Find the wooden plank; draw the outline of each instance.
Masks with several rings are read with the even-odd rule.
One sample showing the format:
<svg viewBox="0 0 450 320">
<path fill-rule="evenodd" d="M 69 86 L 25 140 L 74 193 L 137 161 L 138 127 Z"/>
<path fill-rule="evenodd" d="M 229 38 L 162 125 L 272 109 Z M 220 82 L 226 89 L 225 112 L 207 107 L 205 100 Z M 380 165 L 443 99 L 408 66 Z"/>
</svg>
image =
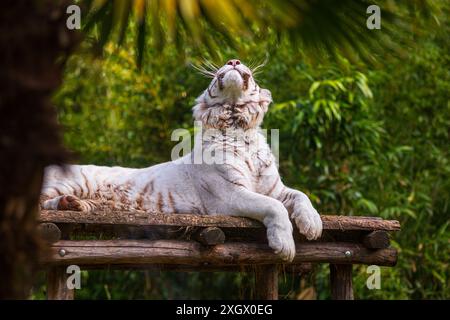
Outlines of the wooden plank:
<svg viewBox="0 0 450 320">
<path fill-rule="evenodd" d="M 353 294 L 352 279 L 352 264 L 330 264 L 330 273 L 331 295 L 333 300 L 353 300 L 354 298 Z"/>
<path fill-rule="evenodd" d="M 74 211 L 63 211 L 41 210 L 39 221 L 46 222 L 70 224 L 87 224 L 139 226 L 175 226 L 198 227 L 240 228 L 263 228 L 262 223 L 248 218 L 219 215 L 212 216 L 208 215 L 180 214 L 165 214 L 140 212 L 108 211 L 100 211 L 87 214 L 82 212 Z M 374 230 L 395 231 L 400 230 L 400 225 L 398 221 L 394 220 L 385 220 L 378 218 L 350 216 L 344 216 L 322 215 L 324 230 L 339 230 L 343 231 L 350 230 Z"/>
<path fill-rule="evenodd" d="M 256 267 L 255 275 L 255 298 L 258 300 L 278 300 L 278 269 L 277 265 L 263 265 Z"/>
<path fill-rule="evenodd" d="M 74 290 L 67 287 L 67 280 L 69 275 L 66 272 L 66 266 L 53 266 L 48 269 L 47 274 L 47 300 L 74 300 Z"/>
<path fill-rule="evenodd" d="M 60 264 L 95 265 L 122 264 L 154 264 L 209 265 L 219 266 L 234 265 L 269 264 L 279 264 L 283 262 L 268 245 L 256 243 L 225 243 L 210 247 L 206 247 L 194 241 L 160 240 L 96 240 L 66 241 L 57 241 L 52 246 L 53 254 L 50 262 Z M 296 256 L 293 263 L 311 262 L 348 263 L 388 266 L 394 266 L 397 260 L 397 251 L 391 248 L 375 250 L 367 249 L 362 245 L 354 243 L 327 243 L 310 242 L 296 244 Z M 66 254 L 61 257 L 58 253 L 62 248 Z"/>
<path fill-rule="evenodd" d="M 155 225 L 172 226 L 216 227 L 239 228 L 260 228 L 263 226 L 260 222 L 250 219 L 238 217 L 219 215 L 172 214 L 149 213 L 140 211 L 96 211 L 88 214 L 76 211 L 41 210 L 39 221 L 43 222 L 66 223 L 77 224 L 81 223 L 86 224 L 101 224 L 155 226 Z"/>
<path fill-rule="evenodd" d="M 366 230 L 368 231 L 373 230 L 396 231 L 400 230 L 400 223 L 396 220 L 384 220 L 377 217 L 369 217 L 349 216 L 321 215 L 324 227 L 324 230 L 338 230 L 342 231 L 353 230 Z"/>
</svg>

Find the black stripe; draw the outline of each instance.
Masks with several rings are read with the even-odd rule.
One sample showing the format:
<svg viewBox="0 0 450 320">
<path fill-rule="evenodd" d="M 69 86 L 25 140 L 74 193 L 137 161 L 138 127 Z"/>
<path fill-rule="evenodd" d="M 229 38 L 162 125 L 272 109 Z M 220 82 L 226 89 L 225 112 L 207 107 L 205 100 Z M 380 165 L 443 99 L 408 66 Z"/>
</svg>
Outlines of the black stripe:
<svg viewBox="0 0 450 320">
<path fill-rule="evenodd" d="M 83 172 L 81 168 L 80 171 L 80 172 L 83 177 L 85 181 L 85 185 L 87 189 L 88 195 L 87 193 L 87 197 L 89 197 L 91 193 L 91 188 L 89 187 L 88 180 L 85 174 Z"/>
</svg>

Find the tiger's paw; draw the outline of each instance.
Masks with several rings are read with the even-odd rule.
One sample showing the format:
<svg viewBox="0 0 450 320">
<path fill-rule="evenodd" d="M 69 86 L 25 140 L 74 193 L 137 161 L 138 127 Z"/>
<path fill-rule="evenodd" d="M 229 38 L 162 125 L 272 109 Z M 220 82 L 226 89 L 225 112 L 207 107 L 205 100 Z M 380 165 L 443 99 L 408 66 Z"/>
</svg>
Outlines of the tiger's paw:
<svg viewBox="0 0 450 320">
<path fill-rule="evenodd" d="M 295 222 L 301 234 L 302 234 L 309 240 L 315 240 L 321 237 L 323 226 L 322 221 L 319 214 L 309 202 L 300 202 L 292 214 L 292 218 Z"/>
<path fill-rule="evenodd" d="M 83 201 L 76 197 L 71 195 L 63 195 L 59 200 L 58 204 L 57 205 L 57 210 L 79 211 L 87 211 L 87 207 L 86 209 L 84 205 L 83 207 Z"/>
<path fill-rule="evenodd" d="M 44 201 L 42 204 L 42 209 L 49 210 L 57 210 L 78 211 L 89 211 L 90 207 L 86 201 L 82 200 L 75 196 L 69 195 L 63 195 Z"/>
<path fill-rule="evenodd" d="M 296 251 L 295 250 L 295 245 L 292 233 L 293 231 L 292 225 L 287 216 L 287 211 L 286 213 L 286 219 L 278 219 L 268 224 L 267 229 L 267 234 L 269 245 L 275 252 L 278 255 L 286 262 L 290 262 L 294 259 Z"/>
</svg>

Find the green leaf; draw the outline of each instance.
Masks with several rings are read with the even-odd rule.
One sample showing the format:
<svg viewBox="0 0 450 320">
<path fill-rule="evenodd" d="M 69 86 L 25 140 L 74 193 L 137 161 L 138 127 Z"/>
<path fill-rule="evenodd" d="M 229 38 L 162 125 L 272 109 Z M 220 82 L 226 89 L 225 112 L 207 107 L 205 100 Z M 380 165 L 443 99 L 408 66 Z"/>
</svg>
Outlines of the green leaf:
<svg viewBox="0 0 450 320">
<path fill-rule="evenodd" d="M 137 23 L 137 32 L 136 53 L 136 58 L 138 69 L 141 69 L 143 60 L 145 47 L 146 43 L 146 34 L 147 30 L 146 21 L 146 5 L 144 1 L 143 7 L 138 10 L 142 10 L 142 12 L 138 12 L 137 14 L 141 16 Z"/>
<path fill-rule="evenodd" d="M 311 86 L 309 90 L 309 94 L 311 100 L 312 99 L 314 98 L 314 92 L 320 87 L 321 83 L 322 82 L 317 81 L 315 82 L 311 85 Z"/>
<path fill-rule="evenodd" d="M 362 198 L 357 201 L 357 206 L 363 210 L 368 210 L 368 213 L 374 215 L 378 213 L 378 208 L 375 203 L 367 199 Z"/>
</svg>

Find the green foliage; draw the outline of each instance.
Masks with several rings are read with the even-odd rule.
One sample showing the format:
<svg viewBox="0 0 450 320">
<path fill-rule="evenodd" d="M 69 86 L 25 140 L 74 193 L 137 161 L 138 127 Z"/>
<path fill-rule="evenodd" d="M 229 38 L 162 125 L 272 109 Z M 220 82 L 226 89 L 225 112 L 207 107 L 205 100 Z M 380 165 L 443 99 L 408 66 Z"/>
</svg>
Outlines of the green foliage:
<svg viewBox="0 0 450 320">
<path fill-rule="evenodd" d="M 185 50 L 186 45 L 207 51 L 216 58 L 224 45 L 237 48 L 241 45 L 240 41 L 251 41 L 256 38 L 260 38 L 271 32 L 276 33 L 278 39 L 285 38 L 296 47 L 300 47 L 311 55 L 329 56 L 336 57 L 342 54 L 353 61 L 376 62 L 379 57 L 376 53 L 387 54 L 404 52 L 399 43 L 407 39 L 403 35 L 415 31 L 415 13 L 420 10 L 423 17 L 435 16 L 438 11 L 434 2 L 425 0 L 410 0 L 408 5 L 400 5 L 395 2 L 383 0 L 369 2 L 365 0 L 324 0 L 318 1 L 296 0 L 267 0 L 262 2 L 254 0 L 215 0 L 211 1 L 189 0 L 157 0 L 153 1 L 139 0 L 80 0 L 80 4 L 84 6 L 87 16 L 83 29 L 88 34 L 93 33 L 94 48 L 101 52 L 109 39 L 121 45 L 130 26 L 134 29 L 132 44 L 136 50 L 136 62 L 140 67 L 143 63 L 147 47 L 153 47 L 159 52 L 169 44 L 174 44 L 180 52 Z M 368 7 L 374 3 L 383 7 L 383 32 L 367 32 L 366 23 Z"/>
<path fill-rule="evenodd" d="M 393 244 L 399 251 L 398 265 L 393 268 L 382 268 L 381 290 L 368 290 L 365 285 L 367 275 L 365 266 L 355 266 L 355 291 L 357 299 L 449 299 L 449 237 L 450 165 L 449 161 L 450 93 L 448 23 L 442 23 L 439 28 L 427 29 L 424 24 L 418 24 L 423 34 L 411 36 L 416 44 L 402 60 L 388 60 L 382 67 L 371 69 L 364 65 L 356 65 L 341 57 L 337 63 L 318 64 L 293 47 L 286 38 L 273 47 L 270 39 L 276 35 L 270 32 L 268 38 L 250 42 L 243 38 L 236 38 L 239 49 L 224 47 L 220 54 L 223 59 L 239 56 L 245 64 L 250 58 L 261 59 L 267 51 L 271 53 L 269 62 L 257 79 L 261 86 L 271 89 L 275 103 L 270 107 L 263 127 L 280 129 L 280 169 L 284 182 L 307 193 L 322 214 L 370 215 L 400 220 L 403 229 L 393 237 Z M 80 51 L 69 60 L 64 84 L 54 100 L 58 107 L 60 121 L 65 126 L 65 143 L 80 155 L 79 162 L 86 163 L 144 167 L 169 159 L 172 146 L 176 143 L 169 139 L 174 128 L 192 129 L 191 106 L 209 82 L 194 71 L 174 47 L 168 46 L 163 50 L 146 49 L 142 71 L 137 70 L 134 63 L 133 31 L 128 31 L 121 49 L 106 44 L 104 60 L 93 60 Z M 242 288 L 254 280 L 246 274 L 216 273 L 212 274 L 108 271 L 101 272 L 85 271 L 83 275 L 83 287 L 78 296 L 85 299 L 182 298 L 237 298 L 251 294 Z M 295 298 L 308 287 L 314 285 L 318 298 L 329 298 L 328 266 L 320 266 L 305 284 L 297 277 L 281 276 L 280 293 L 283 298 Z M 200 57 L 202 52 L 186 48 L 187 56 Z M 41 286 L 34 297 L 41 298 L 45 288 Z"/>
<path fill-rule="evenodd" d="M 175 128 L 191 126 L 191 108 L 196 95 L 207 85 L 206 79 L 201 79 L 188 68 L 186 64 L 178 60 L 174 51 L 164 56 L 163 64 L 158 58 L 147 64 L 142 73 L 136 70 L 131 54 L 123 50 L 113 51 L 111 45 L 108 50 L 110 54 L 106 61 L 89 59 L 84 56 L 75 56 L 69 63 L 65 84 L 56 97 L 60 110 L 59 116 L 66 129 L 66 142 L 78 152 L 84 162 L 137 166 L 147 165 L 168 160 L 170 156 L 169 150 L 174 144 L 170 139 L 171 133 Z"/>
</svg>

